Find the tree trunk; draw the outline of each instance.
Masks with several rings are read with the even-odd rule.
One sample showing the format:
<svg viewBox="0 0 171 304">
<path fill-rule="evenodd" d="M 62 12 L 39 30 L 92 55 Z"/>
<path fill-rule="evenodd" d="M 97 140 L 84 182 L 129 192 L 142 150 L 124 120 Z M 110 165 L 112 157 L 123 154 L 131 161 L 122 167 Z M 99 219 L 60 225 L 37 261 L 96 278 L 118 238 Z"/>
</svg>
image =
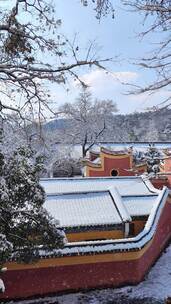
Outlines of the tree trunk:
<svg viewBox="0 0 171 304">
<path fill-rule="evenodd" d="M 87 150 L 85 144 L 83 144 L 82 147 L 82 157 L 85 158 L 86 156 Z"/>
</svg>

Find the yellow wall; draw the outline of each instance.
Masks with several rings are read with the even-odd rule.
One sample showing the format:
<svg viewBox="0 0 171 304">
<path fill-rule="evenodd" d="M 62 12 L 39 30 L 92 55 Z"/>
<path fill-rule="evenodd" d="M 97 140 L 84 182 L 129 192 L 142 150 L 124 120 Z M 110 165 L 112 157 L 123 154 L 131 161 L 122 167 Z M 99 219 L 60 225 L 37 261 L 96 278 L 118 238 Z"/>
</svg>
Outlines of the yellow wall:
<svg viewBox="0 0 171 304">
<path fill-rule="evenodd" d="M 124 238 L 124 231 L 120 230 L 99 231 L 94 230 L 96 231 L 90 231 L 75 233 L 66 233 L 66 236 L 69 242 L 85 241 L 92 240 L 111 239 L 117 239 Z M 140 233 L 143 229 L 147 220 L 147 219 L 143 220 L 136 220 L 132 221 L 132 223 L 134 226 L 134 234 L 130 236 L 135 236 Z"/>
<path fill-rule="evenodd" d="M 138 251 L 132 252 L 104 253 L 98 254 L 94 254 L 82 256 L 80 255 L 68 257 L 52 258 L 46 258 L 40 259 L 37 263 L 23 264 L 24 263 L 10 262 L 6 263 L 4 266 L 8 268 L 8 271 L 16 270 L 20 269 L 24 270 L 25 269 L 30 269 L 51 267 L 58 266 L 71 265 L 86 264 L 104 262 L 123 261 L 139 259 L 146 251 L 150 246 L 152 244 L 152 240 L 147 244 L 146 243 L 145 247 Z"/>
<path fill-rule="evenodd" d="M 135 236 L 140 233 L 143 229 L 146 223 L 147 219 L 145 220 L 136 220 L 132 222 L 134 225 L 134 236 Z"/>
<path fill-rule="evenodd" d="M 121 230 L 113 230 L 109 231 L 91 231 L 76 233 L 66 233 L 66 236 L 69 242 L 81 241 L 90 240 L 110 239 L 116 239 L 123 238 L 124 236 L 124 232 Z"/>
</svg>

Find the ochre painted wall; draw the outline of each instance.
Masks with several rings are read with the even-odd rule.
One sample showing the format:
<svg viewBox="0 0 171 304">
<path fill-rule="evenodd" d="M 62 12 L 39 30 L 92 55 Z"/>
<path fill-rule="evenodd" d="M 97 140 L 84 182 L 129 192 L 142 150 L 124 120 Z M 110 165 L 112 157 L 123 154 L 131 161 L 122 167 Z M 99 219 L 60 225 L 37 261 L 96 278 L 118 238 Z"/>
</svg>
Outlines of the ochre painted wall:
<svg viewBox="0 0 171 304">
<path fill-rule="evenodd" d="M 81 241 L 90 240 L 110 239 L 116 239 L 123 238 L 124 236 L 124 232 L 121 230 L 113 230 L 111 231 L 92 231 L 76 233 L 70 233 L 66 234 L 66 236 L 69 242 Z"/>
<path fill-rule="evenodd" d="M 132 222 L 134 225 L 134 236 L 138 235 L 144 228 L 146 221 L 147 220 L 142 221 L 144 220 L 135 220 Z"/>
</svg>

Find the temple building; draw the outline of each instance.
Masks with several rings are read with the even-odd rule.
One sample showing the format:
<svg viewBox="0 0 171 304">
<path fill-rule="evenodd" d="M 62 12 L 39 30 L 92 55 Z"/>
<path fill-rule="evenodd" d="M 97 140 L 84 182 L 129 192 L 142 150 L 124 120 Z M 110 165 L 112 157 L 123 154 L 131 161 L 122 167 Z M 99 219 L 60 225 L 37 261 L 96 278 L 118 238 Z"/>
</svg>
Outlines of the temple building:
<svg viewBox="0 0 171 304">
<path fill-rule="evenodd" d="M 52 216 L 59 220 L 61 226 L 65 231 L 68 241 L 86 241 L 94 239 L 117 239 L 137 235 L 143 228 L 157 195 L 155 191 L 151 191 L 147 186 L 147 182 L 142 182 L 142 178 L 119 178 L 115 179 L 111 178 L 107 178 L 99 179 L 95 178 L 85 179 L 58 179 L 54 180 L 42 181 L 42 185 L 45 187 L 47 195 L 47 199 L 45 203 L 45 207 Z M 134 190 L 130 191 L 130 187 L 136 183 L 139 183 Z"/>
<path fill-rule="evenodd" d="M 146 171 L 147 170 L 147 166 L 145 162 L 140 162 L 139 164 L 135 164 L 135 163 L 133 159 L 133 154 L 132 149 L 128 149 L 119 151 L 113 151 L 103 147 L 101 147 L 99 153 L 92 151 L 90 151 L 89 158 L 83 160 L 84 168 L 84 174 L 86 177 L 105 176 L 129 176 L 140 175 Z"/>
<path fill-rule="evenodd" d="M 136 284 L 141 281 L 159 256 L 171 238 L 171 201 L 170 192 L 166 186 L 161 190 L 155 188 L 148 179 L 138 176 L 117 177 L 71 178 L 54 178 L 41 180 L 41 184 L 44 188 L 46 193 L 45 209 L 59 222 L 59 227 L 64 230 L 66 237 L 66 243 L 63 248 L 46 251 L 39 247 L 39 259 L 38 263 L 19 264 L 13 259 L 4 265 L 8 270 L 2 276 L 7 290 L 0 295 L 0 299 L 11 299 L 31 297 L 53 293 L 73 291 L 91 288 L 116 287 L 131 284 Z"/>
<path fill-rule="evenodd" d="M 167 178 L 168 184 L 171 189 L 171 151 L 169 149 L 165 149 L 164 151 L 163 149 L 163 153 L 164 155 L 163 160 L 160 165 L 160 176 L 162 176 L 166 178 Z"/>
<path fill-rule="evenodd" d="M 147 172 L 148 169 L 147 164 L 144 160 L 139 160 L 138 162 L 134 160 L 133 153 L 132 149 L 127 149 L 119 151 L 115 151 L 105 148 L 101 147 L 100 152 L 90 151 L 89 158 L 83 160 L 84 170 L 84 177 L 92 177 L 115 176 L 138 176 Z M 171 188 L 171 151 L 167 149 L 161 151 L 161 161 L 159 167 L 160 171 L 155 176 L 150 178 L 153 185 L 157 188 L 161 189 L 165 186 Z"/>
</svg>

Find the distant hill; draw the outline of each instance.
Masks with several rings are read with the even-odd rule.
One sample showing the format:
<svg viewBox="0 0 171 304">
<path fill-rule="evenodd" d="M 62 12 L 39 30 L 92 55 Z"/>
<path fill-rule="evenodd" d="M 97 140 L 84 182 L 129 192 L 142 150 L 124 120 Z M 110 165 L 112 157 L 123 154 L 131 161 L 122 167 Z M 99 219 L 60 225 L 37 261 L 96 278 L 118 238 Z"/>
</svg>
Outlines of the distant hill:
<svg viewBox="0 0 171 304">
<path fill-rule="evenodd" d="M 54 119 L 48 122 L 43 126 L 45 130 L 50 131 L 50 130 L 52 131 L 58 129 L 64 129 L 66 125 L 66 119 L 61 119 L 61 118 L 59 119 Z"/>
<path fill-rule="evenodd" d="M 171 109 L 164 109 L 162 110 L 153 112 L 153 111 L 141 113 L 136 113 L 125 115 L 120 115 L 109 116 L 107 123 L 107 129 L 98 141 L 107 141 L 120 142 L 125 141 L 129 142 L 134 141 L 140 142 L 149 141 L 171 141 Z M 62 131 L 67 125 L 67 119 L 56 119 L 49 122 L 43 127 L 48 131 L 54 132 L 55 130 Z"/>
<path fill-rule="evenodd" d="M 126 115 L 115 115 L 113 119 L 109 123 L 109 128 L 110 132 L 106 132 L 103 137 L 113 141 L 167 141 L 171 141 L 171 110 L 163 109 L 163 110 L 152 112 L 137 113 Z"/>
</svg>

